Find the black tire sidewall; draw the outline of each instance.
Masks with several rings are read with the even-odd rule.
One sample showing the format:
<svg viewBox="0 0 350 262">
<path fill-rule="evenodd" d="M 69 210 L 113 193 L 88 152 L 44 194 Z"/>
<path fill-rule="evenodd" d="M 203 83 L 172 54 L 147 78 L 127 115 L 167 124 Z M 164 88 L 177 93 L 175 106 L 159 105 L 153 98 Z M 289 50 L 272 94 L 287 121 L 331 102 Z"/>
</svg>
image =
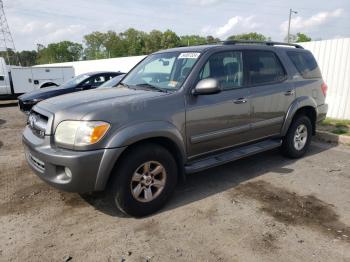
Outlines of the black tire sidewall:
<svg viewBox="0 0 350 262">
<path fill-rule="evenodd" d="M 312 125 L 310 120 L 307 116 L 303 115 L 299 116 L 297 116 L 293 121 L 289 129 L 288 130 L 287 134 L 283 141 L 282 148 L 282 152 L 288 157 L 295 158 L 299 158 L 301 157 L 307 152 L 311 142 L 312 136 Z M 307 140 L 305 145 L 302 150 L 297 150 L 294 145 L 294 137 L 296 130 L 302 123 L 306 126 L 308 134 L 307 136 Z"/>
<path fill-rule="evenodd" d="M 128 152 L 126 156 L 122 159 L 120 165 L 116 170 L 116 178 L 112 190 L 116 204 L 120 210 L 129 215 L 137 217 L 145 216 L 155 212 L 161 208 L 167 201 L 170 197 L 174 190 L 177 182 L 177 167 L 176 162 L 170 152 L 160 145 L 154 144 L 145 144 L 141 146 L 137 146 Z M 158 197 L 150 202 L 145 202 L 147 203 L 137 201 L 132 195 L 130 185 L 133 174 L 138 167 L 148 161 L 156 161 L 163 165 L 166 171 L 166 179 L 165 186 Z"/>
</svg>

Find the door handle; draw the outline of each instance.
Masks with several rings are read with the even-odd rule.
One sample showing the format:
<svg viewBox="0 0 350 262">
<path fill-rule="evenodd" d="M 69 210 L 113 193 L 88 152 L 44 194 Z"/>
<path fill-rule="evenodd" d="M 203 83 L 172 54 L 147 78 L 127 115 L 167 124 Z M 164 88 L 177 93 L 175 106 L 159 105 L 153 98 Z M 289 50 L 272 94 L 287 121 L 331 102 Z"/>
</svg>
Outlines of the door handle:
<svg viewBox="0 0 350 262">
<path fill-rule="evenodd" d="M 247 103 L 247 100 L 244 98 L 240 98 L 233 101 L 235 104 L 242 104 Z"/>
<path fill-rule="evenodd" d="M 290 90 L 286 92 L 285 91 L 285 96 L 290 96 L 295 94 L 295 91 L 294 90 Z"/>
</svg>

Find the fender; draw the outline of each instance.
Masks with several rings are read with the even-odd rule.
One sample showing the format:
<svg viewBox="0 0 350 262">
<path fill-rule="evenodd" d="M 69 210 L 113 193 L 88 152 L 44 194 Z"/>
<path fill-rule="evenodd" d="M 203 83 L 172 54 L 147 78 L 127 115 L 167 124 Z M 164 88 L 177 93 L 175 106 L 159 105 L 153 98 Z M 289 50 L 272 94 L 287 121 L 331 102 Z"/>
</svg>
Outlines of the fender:
<svg viewBox="0 0 350 262">
<path fill-rule="evenodd" d="M 120 129 L 116 130 L 113 136 L 109 140 L 107 147 L 108 148 L 126 147 L 135 143 L 146 139 L 162 137 L 163 138 L 167 138 L 174 142 L 177 148 L 181 155 L 181 160 L 186 163 L 185 143 L 183 138 L 179 130 L 172 124 L 168 122 L 164 121 L 152 121 L 148 122 L 137 123 L 133 125 Z"/>
<path fill-rule="evenodd" d="M 317 115 L 317 105 L 316 101 L 312 98 L 305 96 L 301 96 L 303 97 L 299 97 L 295 100 L 293 102 L 290 106 L 287 112 L 281 131 L 281 135 L 284 136 L 285 136 L 294 117 L 296 112 L 301 108 L 308 106 L 313 107 L 315 110 Z"/>
</svg>

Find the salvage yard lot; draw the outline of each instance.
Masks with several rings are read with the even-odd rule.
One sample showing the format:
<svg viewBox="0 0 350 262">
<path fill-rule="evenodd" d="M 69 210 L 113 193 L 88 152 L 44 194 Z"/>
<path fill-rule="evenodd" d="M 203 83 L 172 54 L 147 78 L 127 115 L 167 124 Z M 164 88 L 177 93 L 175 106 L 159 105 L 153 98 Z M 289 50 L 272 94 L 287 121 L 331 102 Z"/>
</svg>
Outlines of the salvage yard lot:
<svg viewBox="0 0 350 262">
<path fill-rule="evenodd" d="M 48 186 L 32 173 L 25 162 L 21 138 L 21 134 L 25 121 L 24 115 L 15 107 L 6 105 L 0 108 L 0 261 L 185 261 L 282 261 L 326 261 L 350 261 L 350 147 L 313 143 L 311 150 L 307 156 L 297 161 L 283 158 L 276 150 L 255 156 L 220 167 L 189 176 L 187 183 L 179 186 L 169 204 L 157 214 L 143 219 L 136 219 L 123 216 L 114 209 L 102 193 L 80 195 L 61 192 Z"/>
</svg>

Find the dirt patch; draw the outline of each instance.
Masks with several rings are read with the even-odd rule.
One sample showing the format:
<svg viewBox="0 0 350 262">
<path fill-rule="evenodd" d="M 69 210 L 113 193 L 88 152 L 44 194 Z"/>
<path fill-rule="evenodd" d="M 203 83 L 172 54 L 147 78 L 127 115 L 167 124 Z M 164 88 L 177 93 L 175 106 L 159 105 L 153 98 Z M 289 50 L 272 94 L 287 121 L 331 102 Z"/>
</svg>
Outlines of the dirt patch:
<svg viewBox="0 0 350 262">
<path fill-rule="evenodd" d="M 73 193 L 59 192 L 59 193 L 61 196 L 61 200 L 65 203 L 66 207 L 75 208 L 77 208 L 87 206 L 87 203 L 77 194 Z"/>
<path fill-rule="evenodd" d="M 39 208 L 44 205 L 38 201 L 41 194 L 44 195 L 49 193 L 49 188 L 43 183 L 40 184 L 36 184 L 25 187 L 18 190 L 14 192 L 11 196 L 10 200 L 4 203 L 0 204 L 0 217 L 2 216 L 14 214 L 22 214 Z"/>
<path fill-rule="evenodd" d="M 258 201 L 262 204 L 261 210 L 272 216 L 278 221 L 288 225 L 301 225 L 308 226 L 330 236 L 350 242 L 350 227 L 339 221 L 339 216 L 336 214 L 331 205 L 326 203 L 312 195 L 302 196 L 296 194 L 285 189 L 276 187 L 264 181 L 245 183 L 237 187 L 234 193 L 235 197 L 240 196 L 251 198 Z M 266 243 L 273 242 L 274 239 L 268 236 Z"/>
<path fill-rule="evenodd" d="M 153 219 L 149 220 L 140 224 L 134 228 L 134 232 L 137 233 L 141 232 L 145 232 L 146 235 L 150 236 L 159 235 L 160 233 L 159 223 Z"/>
<path fill-rule="evenodd" d="M 194 213 L 198 218 L 199 219 L 203 219 L 208 221 L 210 223 L 208 224 L 213 224 L 215 221 L 216 216 L 217 218 L 218 212 L 218 208 L 214 205 L 213 205 L 209 207 L 203 210 L 204 209 L 199 209 Z"/>
<path fill-rule="evenodd" d="M 0 119 L 0 126 L 6 123 L 6 120 Z"/>
<path fill-rule="evenodd" d="M 1 140 L 0 143 L 0 149 L 3 145 L 3 142 Z"/>
<path fill-rule="evenodd" d="M 278 249 L 278 244 L 277 246 L 278 241 L 278 237 L 275 233 L 269 232 L 265 233 L 260 237 L 257 237 L 257 238 L 254 244 L 253 249 L 254 250 L 258 249 L 258 250 L 266 252 L 270 252 L 275 250 Z"/>
</svg>

